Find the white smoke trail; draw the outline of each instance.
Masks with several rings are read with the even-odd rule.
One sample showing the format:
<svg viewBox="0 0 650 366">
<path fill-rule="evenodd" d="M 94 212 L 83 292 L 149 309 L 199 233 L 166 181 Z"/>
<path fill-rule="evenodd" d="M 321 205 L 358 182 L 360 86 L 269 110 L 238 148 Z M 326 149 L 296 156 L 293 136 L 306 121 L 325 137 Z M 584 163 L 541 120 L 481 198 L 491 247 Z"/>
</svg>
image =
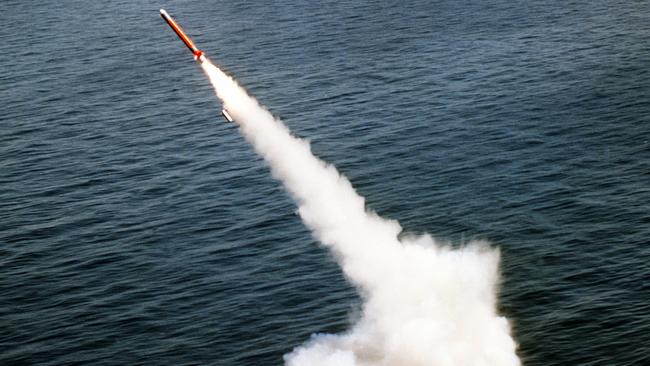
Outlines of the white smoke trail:
<svg viewBox="0 0 650 366">
<path fill-rule="evenodd" d="M 473 243 L 461 249 L 453 249 L 437 244 L 429 235 L 399 240 L 398 235 L 402 230 L 398 222 L 383 219 L 366 209 L 364 199 L 357 194 L 348 180 L 333 167 L 313 156 L 308 143 L 291 135 L 290 131 L 218 68 L 207 60 L 202 64 L 224 106 L 238 124 L 244 136 L 270 165 L 273 175 L 282 182 L 298 204 L 300 216 L 316 238 L 333 251 L 348 279 L 359 289 L 363 302 L 362 316 L 348 333 L 340 335 L 314 335 L 311 340 L 284 357 L 287 366 L 515 366 L 521 364 L 515 352 L 516 345 L 509 333 L 508 321 L 496 313 L 499 253 L 484 243 Z"/>
</svg>

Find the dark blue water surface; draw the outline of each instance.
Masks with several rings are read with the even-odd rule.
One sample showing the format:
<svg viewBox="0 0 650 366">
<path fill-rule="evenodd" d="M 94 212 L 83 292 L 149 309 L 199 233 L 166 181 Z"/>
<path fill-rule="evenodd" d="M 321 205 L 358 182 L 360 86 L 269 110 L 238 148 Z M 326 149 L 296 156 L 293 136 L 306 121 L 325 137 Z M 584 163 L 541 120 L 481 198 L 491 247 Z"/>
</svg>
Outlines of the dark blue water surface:
<svg viewBox="0 0 650 366">
<path fill-rule="evenodd" d="M 223 123 L 212 87 L 182 44 L 160 18 L 157 10 L 165 6 L 215 62 L 232 74 L 299 136 L 310 139 L 315 154 L 337 166 L 380 215 L 399 220 L 407 232 L 427 232 L 456 244 L 484 237 L 502 250 L 500 311 L 510 319 L 524 365 L 650 365 L 650 3 L 643 1 L 286 1 L 262 2 L 110 1 L 43 1 L 3 0 L 0 58 L 0 364 L 278 365 L 284 355 L 316 332 L 342 332 L 350 325 L 360 301 L 329 253 L 313 240 L 295 213 L 295 205 L 232 124 Z"/>
</svg>

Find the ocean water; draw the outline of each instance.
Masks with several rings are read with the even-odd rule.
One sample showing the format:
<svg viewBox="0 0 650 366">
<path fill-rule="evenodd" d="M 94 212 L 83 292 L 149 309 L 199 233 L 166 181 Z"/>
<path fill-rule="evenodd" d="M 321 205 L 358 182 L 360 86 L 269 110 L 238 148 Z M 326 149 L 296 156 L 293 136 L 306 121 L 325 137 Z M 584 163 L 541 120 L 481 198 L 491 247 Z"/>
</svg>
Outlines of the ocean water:
<svg viewBox="0 0 650 366">
<path fill-rule="evenodd" d="M 378 215 L 399 221 L 406 233 L 428 233 L 456 248 L 473 239 L 485 239 L 501 251 L 499 312 L 509 319 L 523 365 L 648 365 L 650 355 L 650 3 L 638 1 L 459 2 L 455 1 L 356 1 L 246 3 L 126 2 L 47 2 L 4 0 L 0 8 L 5 16 L 0 53 L 0 330 L 0 365 L 63 364 L 243 365 L 282 364 L 285 355 L 317 333 L 344 333 L 358 317 L 362 300 L 330 252 L 313 238 L 296 213 L 296 205 L 233 125 L 222 122 L 220 104 L 202 70 L 157 13 L 165 6 L 216 64 L 231 74 L 297 135 L 310 140 L 313 154 L 337 166 Z"/>
</svg>

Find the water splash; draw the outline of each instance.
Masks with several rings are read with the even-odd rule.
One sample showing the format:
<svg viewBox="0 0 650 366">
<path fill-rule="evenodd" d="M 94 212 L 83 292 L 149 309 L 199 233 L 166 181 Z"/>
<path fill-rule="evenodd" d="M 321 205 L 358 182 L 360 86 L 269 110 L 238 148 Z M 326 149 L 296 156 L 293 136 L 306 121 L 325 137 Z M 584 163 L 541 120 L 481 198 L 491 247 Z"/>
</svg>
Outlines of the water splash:
<svg viewBox="0 0 650 366">
<path fill-rule="evenodd" d="M 496 313 L 499 253 L 485 243 L 473 242 L 460 249 L 454 249 L 441 245 L 428 235 L 397 239 L 402 229 L 398 222 L 384 219 L 366 208 L 364 199 L 354 190 L 350 182 L 333 167 L 312 155 L 308 142 L 293 136 L 286 126 L 276 119 L 230 77 L 207 60 L 202 65 L 225 108 L 239 125 L 241 132 L 270 166 L 273 175 L 282 182 L 298 205 L 301 218 L 319 241 L 333 252 L 349 281 L 356 286 L 363 301 L 361 319 L 342 335 L 313 335 L 309 341 L 284 357 L 287 366 L 432 366 L 484 365 L 489 366 L 520 366 L 515 343 L 510 335 L 508 321 Z"/>
</svg>

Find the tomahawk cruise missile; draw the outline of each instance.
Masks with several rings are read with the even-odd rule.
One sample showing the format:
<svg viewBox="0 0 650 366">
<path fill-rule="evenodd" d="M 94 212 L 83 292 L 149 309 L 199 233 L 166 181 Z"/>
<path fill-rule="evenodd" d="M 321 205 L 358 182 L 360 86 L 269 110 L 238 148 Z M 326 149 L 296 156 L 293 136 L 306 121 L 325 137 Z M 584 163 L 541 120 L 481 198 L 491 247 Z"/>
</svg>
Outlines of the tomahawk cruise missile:
<svg viewBox="0 0 650 366">
<path fill-rule="evenodd" d="M 160 13 L 162 17 L 183 42 L 190 50 L 194 54 L 194 59 L 201 63 L 205 61 L 205 57 L 202 51 L 197 48 L 191 39 L 187 36 L 183 30 L 164 9 L 160 9 Z"/>
<path fill-rule="evenodd" d="M 202 51 L 198 49 L 191 39 L 187 36 L 183 30 L 164 9 L 160 9 L 160 13 L 162 17 L 183 42 L 190 50 L 194 54 L 194 59 L 201 63 L 206 62 L 206 57 Z M 233 118 L 228 111 L 224 108 L 222 111 L 222 115 L 227 122 L 234 122 Z"/>
</svg>

